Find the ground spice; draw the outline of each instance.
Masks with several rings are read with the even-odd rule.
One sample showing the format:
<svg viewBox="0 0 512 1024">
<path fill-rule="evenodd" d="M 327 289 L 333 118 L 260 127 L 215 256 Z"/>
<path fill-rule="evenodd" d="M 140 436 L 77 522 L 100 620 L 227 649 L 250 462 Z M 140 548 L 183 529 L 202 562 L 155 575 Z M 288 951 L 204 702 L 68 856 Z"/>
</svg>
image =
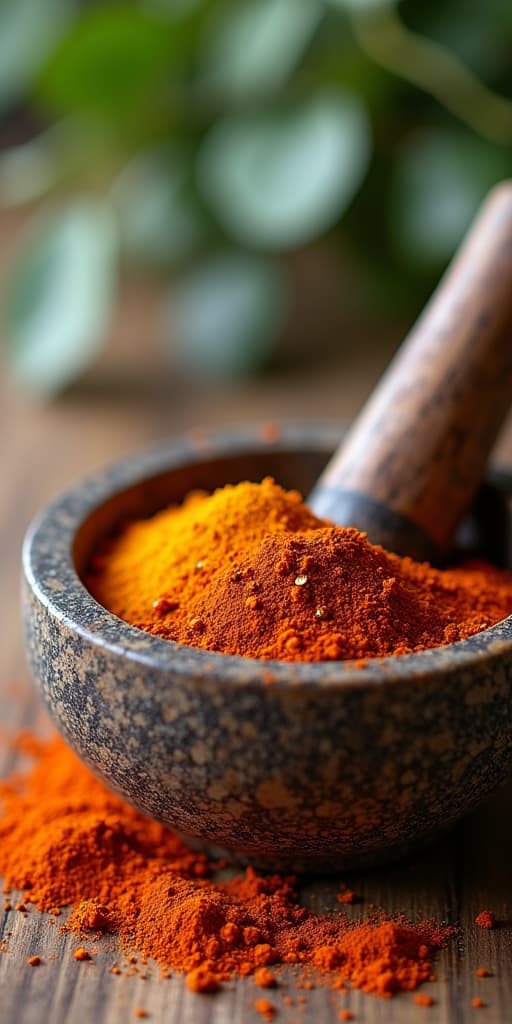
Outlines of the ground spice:
<svg viewBox="0 0 512 1024">
<path fill-rule="evenodd" d="M 274 974 L 267 968 L 261 967 L 255 971 L 254 979 L 257 986 L 264 988 L 272 988 L 277 986 L 277 980 Z"/>
<path fill-rule="evenodd" d="M 495 915 L 492 910 L 483 910 L 476 916 L 475 921 L 476 925 L 481 928 L 486 930 L 490 930 L 494 928 L 496 924 L 496 920 Z"/>
<path fill-rule="evenodd" d="M 210 968 L 203 964 L 199 965 L 188 972 L 186 981 L 189 990 L 195 992 L 211 993 L 216 992 L 219 988 L 219 979 Z"/>
<path fill-rule="evenodd" d="M 413 1002 L 417 1005 L 425 1007 L 431 1007 L 434 1003 L 434 999 L 430 996 L 423 993 L 419 993 L 413 996 Z"/>
<path fill-rule="evenodd" d="M 181 506 L 163 510 L 151 518 L 129 523 L 93 557 L 87 584 L 98 602 L 135 626 L 166 639 L 229 654 L 287 661 L 311 661 L 370 658 L 388 655 L 400 655 L 464 639 L 492 625 L 512 612 L 512 574 L 479 563 L 442 571 L 384 551 L 357 530 L 331 526 L 311 513 L 297 492 L 285 492 L 269 478 L 259 484 L 247 482 L 217 490 L 213 495 L 190 494 Z"/>
<path fill-rule="evenodd" d="M 83 962 L 90 960 L 91 958 L 90 954 L 85 947 L 81 946 L 74 950 L 73 957 L 76 961 Z"/>
<path fill-rule="evenodd" d="M 272 1021 L 277 1011 L 275 1005 L 266 999 L 259 999 L 255 1001 L 254 1006 L 255 1010 L 267 1021 Z"/>
<path fill-rule="evenodd" d="M 384 921 L 380 924 L 372 922 L 360 924 L 357 929 L 337 938 L 337 942 L 318 947 L 313 954 L 313 964 L 322 969 L 332 970 L 339 968 L 342 974 L 356 987 L 366 992 L 389 998 L 396 992 L 416 989 L 420 983 L 429 980 L 432 968 L 431 951 L 434 932 L 395 921 Z"/>
<path fill-rule="evenodd" d="M 354 891 L 344 888 L 341 892 L 337 894 L 336 898 L 339 903 L 346 904 L 353 904 L 359 902 L 359 897 Z"/>
<path fill-rule="evenodd" d="M 429 921 L 418 925 L 377 915 L 362 922 L 351 921 L 342 910 L 327 916 L 315 915 L 298 902 L 294 879 L 277 875 L 262 877 L 250 868 L 242 875 L 221 881 L 213 875 L 216 867 L 206 856 L 188 849 L 170 830 L 143 817 L 108 791 L 97 781 L 58 737 L 44 744 L 25 737 L 19 745 L 34 756 L 34 764 L 25 776 L 18 774 L 0 785 L 0 873 L 4 875 L 6 889 L 22 889 L 26 899 L 44 911 L 71 904 L 73 908 L 65 927 L 81 936 L 102 931 L 117 932 L 130 959 L 154 957 L 168 974 L 169 969 L 187 973 L 187 985 L 192 991 L 211 992 L 232 975 L 253 975 L 268 982 L 270 965 L 294 964 L 318 978 L 329 978 L 336 988 L 346 981 L 367 992 L 386 997 L 402 990 L 412 990 L 431 976 L 433 957 L 452 932 Z M 86 945 L 79 946 L 73 955 L 79 960 L 90 958 Z"/>
</svg>

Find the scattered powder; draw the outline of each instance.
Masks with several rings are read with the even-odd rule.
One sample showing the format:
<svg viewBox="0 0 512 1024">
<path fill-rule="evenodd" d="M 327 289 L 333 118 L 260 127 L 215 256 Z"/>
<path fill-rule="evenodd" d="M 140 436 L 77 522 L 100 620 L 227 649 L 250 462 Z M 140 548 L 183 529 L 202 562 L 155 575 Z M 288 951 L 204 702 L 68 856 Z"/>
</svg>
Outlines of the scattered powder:
<svg viewBox="0 0 512 1024">
<path fill-rule="evenodd" d="M 72 930 L 80 934 L 90 931 L 94 931 L 100 934 L 111 930 L 112 923 L 109 918 L 109 911 L 107 907 L 94 900 L 84 900 L 75 907 L 68 921 L 68 927 Z"/>
<path fill-rule="evenodd" d="M 434 999 L 430 996 L 426 994 L 422 993 L 418 993 L 413 996 L 413 1001 L 416 1005 L 426 1007 L 431 1007 L 434 1003 Z"/>
<path fill-rule="evenodd" d="M 267 999 L 259 999 L 255 1001 L 254 1006 L 255 1010 L 267 1021 L 272 1021 L 277 1011 L 276 1006 Z"/>
<path fill-rule="evenodd" d="M 339 903 L 344 904 L 353 904 L 359 902 L 359 898 L 355 892 L 349 889 L 345 889 L 337 894 L 336 898 Z"/>
<path fill-rule="evenodd" d="M 442 942 L 442 929 L 438 931 L 433 923 L 418 926 L 386 920 L 381 923 L 364 923 L 338 937 L 336 943 L 318 947 L 313 954 L 313 962 L 319 968 L 329 970 L 339 969 L 340 973 L 355 987 L 386 998 L 401 990 L 414 990 L 420 983 L 430 979 L 432 967 L 431 951 Z"/>
<path fill-rule="evenodd" d="M 188 848 L 167 828 L 142 816 L 104 788 L 58 737 L 44 744 L 25 737 L 20 746 L 31 751 L 35 763 L 25 776 L 18 775 L 0 784 L 0 869 L 7 888 L 21 889 L 28 900 L 42 910 L 69 905 L 74 908 L 65 927 L 80 936 L 108 931 L 118 934 L 129 959 L 155 957 L 167 975 L 170 969 L 186 973 L 189 990 L 211 993 L 232 976 L 254 974 L 257 984 L 270 984 L 272 964 L 294 964 L 341 989 L 344 982 L 378 996 L 391 997 L 395 992 L 413 990 L 432 975 L 432 959 L 454 931 L 429 922 L 413 925 L 404 920 L 390 920 L 378 913 L 360 922 L 349 920 L 341 910 L 330 915 L 315 915 L 298 902 L 295 878 L 276 875 L 262 877 L 249 867 L 244 874 L 223 882 L 214 880 L 215 863 Z M 72 955 L 81 962 L 91 958 L 88 948 L 81 944 Z M 302 987 L 313 987 L 313 981 L 305 975 Z"/>
<path fill-rule="evenodd" d="M 488 910 L 484 910 L 479 913 L 475 919 L 475 922 L 477 926 L 483 929 L 490 930 L 494 928 L 496 924 L 496 920 L 495 915 L 492 911 Z"/>
<path fill-rule="evenodd" d="M 217 991 L 219 987 L 219 980 L 216 974 L 205 964 L 202 964 L 190 970 L 187 974 L 186 980 L 189 990 L 195 992 L 211 993 Z"/>
<path fill-rule="evenodd" d="M 264 988 L 274 988 L 277 984 L 277 980 L 274 974 L 268 969 L 262 966 L 255 971 L 254 979 L 257 986 Z"/>
<path fill-rule="evenodd" d="M 73 954 L 73 958 L 77 961 L 82 962 L 87 961 L 91 959 L 91 955 L 90 954 L 85 947 L 81 946 L 76 949 Z"/>
</svg>

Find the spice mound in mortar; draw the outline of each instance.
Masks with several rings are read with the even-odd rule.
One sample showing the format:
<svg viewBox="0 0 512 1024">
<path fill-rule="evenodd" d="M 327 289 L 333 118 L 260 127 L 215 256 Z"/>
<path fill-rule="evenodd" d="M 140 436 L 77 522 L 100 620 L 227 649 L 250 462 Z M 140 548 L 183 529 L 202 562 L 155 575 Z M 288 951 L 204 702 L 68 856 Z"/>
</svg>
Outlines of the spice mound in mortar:
<svg viewBox="0 0 512 1024">
<path fill-rule="evenodd" d="M 256 658 L 307 662 L 401 655 L 462 640 L 492 625 L 512 613 L 512 574 L 480 563 L 441 571 L 373 546 L 360 531 L 335 526 L 314 516 L 296 491 L 286 492 L 267 477 L 260 484 L 247 482 L 221 488 L 211 495 L 191 493 L 181 506 L 168 508 L 148 519 L 130 522 L 95 555 L 87 581 L 90 591 L 101 604 L 136 627 L 163 638 L 214 651 Z"/>
</svg>

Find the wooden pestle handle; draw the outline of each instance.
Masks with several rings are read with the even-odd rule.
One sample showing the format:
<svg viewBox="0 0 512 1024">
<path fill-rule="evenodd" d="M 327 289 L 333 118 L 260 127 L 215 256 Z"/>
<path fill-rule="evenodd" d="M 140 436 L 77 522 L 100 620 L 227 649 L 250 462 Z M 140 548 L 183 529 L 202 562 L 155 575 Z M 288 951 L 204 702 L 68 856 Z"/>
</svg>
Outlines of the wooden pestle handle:
<svg viewBox="0 0 512 1024">
<path fill-rule="evenodd" d="M 366 530 L 371 540 L 401 554 L 408 554 L 418 559 L 434 560 L 447 551 L 459 520 L 467 510 L 482 477 L 487 458 L 512 400 L 512 180 L 498 185 L 488 197 L 470 231 L 424 311 L 396 355 L 342 445 L 324 471 L 308 500 L 315 513 L 339 524 Z"/>
</svg>

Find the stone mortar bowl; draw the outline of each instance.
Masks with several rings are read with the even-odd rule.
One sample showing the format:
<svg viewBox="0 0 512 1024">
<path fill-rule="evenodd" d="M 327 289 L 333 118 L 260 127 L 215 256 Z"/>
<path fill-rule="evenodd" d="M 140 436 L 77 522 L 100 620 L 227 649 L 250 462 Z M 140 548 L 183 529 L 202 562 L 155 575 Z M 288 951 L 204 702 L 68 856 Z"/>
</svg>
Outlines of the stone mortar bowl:
<svg viewBox="0 0 512 1024">
<path fill-rule="evenodd" d="M 30 529 L 24 545 L 24 620 L 28 660 L 54 721 L 70 745 L 104 783 L 145 814 L 169 824 L 193 844 L 265 867 L 321 871 L 365 866 L 392 857 L 433 836 L 471 809 L 512 768 L 512 616 L 471 639 L 413 655 L 373 660 L 361 670 L 349 662 L 294 664 L 261 661 L 206 652 L 156 638 L 130 626 L 97 604 L 80 580 L 92 551 L 123 517 L 149 515 L 167 503 L 180 501 L 188 491 L 271 474 L 286 487 L 297 487 L 306 495 L 340 438 L 340 425 L 285 426 L 277 432 L 252 428 L 183 437 L 121 462 L 79 484 L 45 510 Z M 512 532 L 510 509 L 512 476 L 490 477 L 463 532 L 481 537 L 483 554 L 505 562 Z"/>
</svg>

